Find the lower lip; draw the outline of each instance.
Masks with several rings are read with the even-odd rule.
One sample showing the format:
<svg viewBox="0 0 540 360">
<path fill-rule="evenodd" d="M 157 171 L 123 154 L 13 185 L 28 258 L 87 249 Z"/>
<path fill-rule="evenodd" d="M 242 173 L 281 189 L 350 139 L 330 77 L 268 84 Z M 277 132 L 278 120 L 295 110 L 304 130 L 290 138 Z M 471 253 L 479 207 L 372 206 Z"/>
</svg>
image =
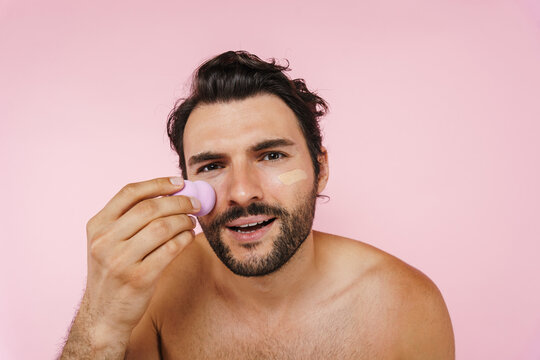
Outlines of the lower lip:
<svg viewBox="0 0 540 360">
<path fill-rule="evenodd" d="M 260 240 L 272 227 L 276 221 L 276 219 L 269 224 L 255 231 L 247 233 L 243 233 L 232 230 L 228 228 L 226 229 L 236 241 L 243 243 L 247 243 L 256 242 Z"/>
</svg>

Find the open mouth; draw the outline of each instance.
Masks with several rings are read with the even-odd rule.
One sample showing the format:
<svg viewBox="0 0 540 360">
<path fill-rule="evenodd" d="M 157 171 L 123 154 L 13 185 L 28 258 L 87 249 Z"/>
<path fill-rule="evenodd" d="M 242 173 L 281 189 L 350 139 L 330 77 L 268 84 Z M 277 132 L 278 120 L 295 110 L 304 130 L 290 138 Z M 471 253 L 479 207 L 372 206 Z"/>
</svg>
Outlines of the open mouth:
<svg viewBox="0 0 540 360">
<path fill-rule="evenodd" d="M 247 224 L 238 226 L 228 226 L 228 228 L 236 232 L 245 234 L 254 232 L 272 223 L 277 218 L 273 218 L 266 220 Z"/>
</svg>

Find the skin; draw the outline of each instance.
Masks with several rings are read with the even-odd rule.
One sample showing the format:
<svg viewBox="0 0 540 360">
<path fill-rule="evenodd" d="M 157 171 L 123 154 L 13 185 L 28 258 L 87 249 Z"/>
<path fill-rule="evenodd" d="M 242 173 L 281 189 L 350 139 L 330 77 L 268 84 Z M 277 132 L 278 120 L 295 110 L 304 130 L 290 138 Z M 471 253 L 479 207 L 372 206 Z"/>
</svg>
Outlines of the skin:
<svg viewBox="0 0 540 360">
<path fill-rule="evenodd" d="M 186 214 L 195 213 L 201 208 L 197 200 L 181 196 L 163 197 L 158 196 L 172 194 L 180 190 L 184 184 L 175 185 L 166 177 L 138 183 L 129 184 L 113 197 L 105 207 L 87 223 L 87 237 L 88 271 L 86 288 L 80 307 L 74 320 L 60 358 L 65 359 L 123 359 L 132 329 L 139 323 L 151 300 L 158 279 L 167 265 L 193 240 L 195 222 Z"/>
<path fill-rule="evenodd" d="M 279 270 L 262 277 L 234 276 L 216 256 L 203 234 L 193 235 L 194 221 L 189 217 L 200 209 L 199 201 L 183 196 L 165 196 L 178 192 L 183 186 L 181 178 L 172 183 L 167 177 L 125 185 L 87 224 L 88 254 L 88 273 L 85 293 L 62 352 L 60 359 L 358 359 L 454 359 L 454 341 L 450 319 L 440 292 L 426 276 L 392 256 L 364 243 L 312 230 L 293 257 Z M 216 159 L 195 163 L 188 160 L 188 177 L 192 180 L 204 179 L 213 185 L 217 194 L 216 208 L 198 221 L 208 224 L 230 206 L 246 206 L 254 201 L 285 207 L 290 213 L 315 190 L 319 193 L 324 190 L 328 177 L 328 163 L 325 152 L 320 158 L 321 174 L 316 180 L 306 144 L 293 113 L 278 97 L 261 95 L 241 101 L 200 106 L 190 116 L 184 135 L 186 159 L 209 152 L 222 154 Z M 223 241 L 229 246 L 234 257 L 240 261 L 266 256 L 280 225 L 278 217 L 268 232 L 249 248 L 240 246 L 231 234 L 223 230 Z M 309 176 L 288 186 L 279 181 L 279 175 L 299 168 Z M 286 139 L 289 145 L 275 145 L 254 151 L 253 146 L 274 139 Z"/>
<path fill-rule="evenodd" d="M 454 337 L 448 311 L 439 290 L 425 275 L 394 257 L 365 243 L 312 230 L 296 254 L 278 271 L 262 277 L 239 277 L 227 269 L 214 254 L 203 234 L 199 234 L 176 256 L 159 276 L 145 312 L 130 333 L 126 359 L 218 359 L 284 359 L 454 359 Z M 270 95 L 258 95 L 241 101 L 198 106 L 191 115 L 185 128 L 184 145 L 189 180 L 205 180 L 213 186 L 217 195 L 216 205 L 212 212 L 199 220 L 206 224 L 232 205 L 246 206 L 255 201 L 277 204 L 291 210 L 312 191 L 315 183 L 317 193 L 324 191 L 328 178 L 328 164 L 326 153 L 320 159 L 322 172 L 316 180 L 306 143 L 293 112 L 277 97 Z M 279 226 L 273 226 L 254 247 L 244 248 L 225 230 L 222 237 L 236 259 L 241 260 L 251 257 L 264 257 L 269 251 Z M 299 168 L 308 174 L 306 179 L 287 185 L 278 180 L 279 175 Z M 286 139 L 292 144 L 253 151 L 253 145 L 272 139 Z M 194 163 L 189 159 L 205 152 L 221 154 L 217 159 Z"/>
</svg>

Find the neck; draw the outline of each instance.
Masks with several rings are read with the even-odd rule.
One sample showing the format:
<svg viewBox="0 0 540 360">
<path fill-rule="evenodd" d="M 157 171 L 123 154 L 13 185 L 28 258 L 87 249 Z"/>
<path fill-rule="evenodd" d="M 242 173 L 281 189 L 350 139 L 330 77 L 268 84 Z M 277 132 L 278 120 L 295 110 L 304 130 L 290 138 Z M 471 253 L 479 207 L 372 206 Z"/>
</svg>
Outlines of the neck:
<svg viewBox="0 0 540 360">
<path fill-rule="evenodd" d="M 212 269 L 213 277 L 220 295 L 231 305 L 237 305 L 244 309 L 251 309 L 258 311 L 279 310 L 287 307 L 308 291 L 319 276 L 313 231 L 308 236 L 292 258 L 278 270 L 268 275 L 257 277 L 243 277 L 233 273 L 216 258 Z"/>
</svg>

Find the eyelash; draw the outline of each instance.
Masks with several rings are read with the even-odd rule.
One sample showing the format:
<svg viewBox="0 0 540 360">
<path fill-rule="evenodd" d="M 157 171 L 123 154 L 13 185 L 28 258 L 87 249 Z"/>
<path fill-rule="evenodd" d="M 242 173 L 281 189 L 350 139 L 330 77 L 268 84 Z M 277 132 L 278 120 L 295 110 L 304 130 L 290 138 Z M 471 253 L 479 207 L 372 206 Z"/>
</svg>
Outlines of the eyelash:
<svg viewBox="0 0 540 360">
<path fill-rule="evenodd" d="M 273 161 L 277 161 L 287 157 L 287 155 L 281 152 L 274 151 L 270 152 L 264 153 L 260 160 Z M 196 172 L 198 174 L 204 172 L 209 172 L 223 167 L 221 164 L 217 163 L 210 163 L 199 168 Z M 278 155 L 278 159 L 266 159 L 266 158 L 271 155 Z M 213 167 L 212 170 L 208 168 Z"/>
<path fill-rule="evenodd" d="M 209 172 L 215 170 L 216 170 L 216 168 L 212 169 L 208 169 L 209 167 L 213 167 L 222 166 L 217 163 L 212 163 L 205 165 L 197 169 L 196 173 L 198 174 L 202 172 Z"/>
<path fill-rule="evenodd" d="M 263 160 L 270 155 L 274 155 L 274 154 L 279 156 L 279 158 L 275 159 L 268 159 L 268 161 L 276 161 L 284 158 L 287 157 L 286 155 L 280 152 L 274 151 L 266 153 L 265 153 L 263 157 L 262 158 Z"/>
</svg>

